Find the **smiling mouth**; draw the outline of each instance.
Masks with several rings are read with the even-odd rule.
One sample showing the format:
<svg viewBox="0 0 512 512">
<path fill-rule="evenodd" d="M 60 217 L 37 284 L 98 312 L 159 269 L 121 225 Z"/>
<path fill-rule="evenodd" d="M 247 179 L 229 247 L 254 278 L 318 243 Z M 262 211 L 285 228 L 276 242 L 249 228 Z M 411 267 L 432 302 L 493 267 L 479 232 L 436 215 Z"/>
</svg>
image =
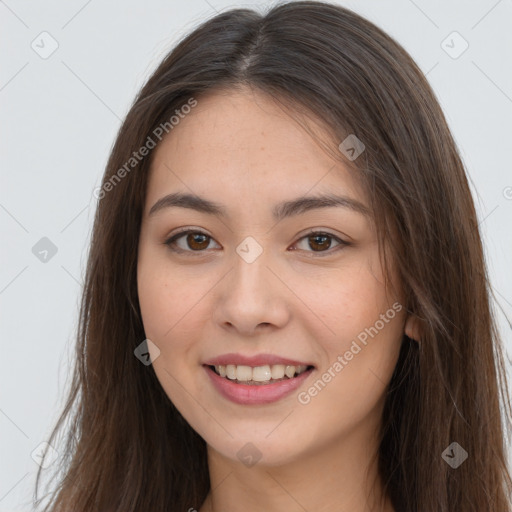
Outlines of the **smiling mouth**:
<svg viewBox="0 0 512 512">
<path fill-rule="evenodd" d="M 265 365 L 253 367 L 244 365 L 208 365 L 209 368 L 219 376 L 238 384 L 253 385 L 266 385 L 293 379 L 315 367 L 303 365 L 298 366 L 277 364 L 275 365 Z"/>
</svg>

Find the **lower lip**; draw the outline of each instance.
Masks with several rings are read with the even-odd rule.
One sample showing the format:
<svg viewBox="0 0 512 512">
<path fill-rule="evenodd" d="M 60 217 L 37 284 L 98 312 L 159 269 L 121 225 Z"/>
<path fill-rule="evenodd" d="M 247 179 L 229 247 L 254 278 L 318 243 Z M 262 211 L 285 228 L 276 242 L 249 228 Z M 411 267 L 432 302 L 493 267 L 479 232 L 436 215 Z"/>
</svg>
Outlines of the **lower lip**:
<svg viewBox="0 0 512 512">
<path fill-rule="evenodd" d="M 237 384 L 236 382 L 220 376 L 208 366 L 204 367 L 214 386 L 221 395 L 235 403 L 245 405 L 254 405 L 272 403 L 277 401 L 288 395 L 299 387 L 309 376 L 313 370 L 312 368 L 303 372 L 300 376 L 270 384 L 258 385 Z"/>
</svg>

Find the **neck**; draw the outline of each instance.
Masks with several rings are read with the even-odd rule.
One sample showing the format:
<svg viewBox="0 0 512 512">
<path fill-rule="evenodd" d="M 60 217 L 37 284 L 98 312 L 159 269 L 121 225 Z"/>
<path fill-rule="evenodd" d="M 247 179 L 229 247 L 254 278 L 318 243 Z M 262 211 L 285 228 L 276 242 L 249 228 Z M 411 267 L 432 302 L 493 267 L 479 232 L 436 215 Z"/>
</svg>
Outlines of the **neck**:
<svg viewBox="0 0 512 512">
<path fill-rule="evenodd" d="M 199 512 L 252 512 L 264 510 L 268 512 L 276 512 L 284 510 L 291 512 L 304 512 L 304 510 L 314 510 L 320 512 L 394 512 L 391 502 L 384 494 L 377 466 L 377 437 L 374 432 L 365 431 L 364 425 L 359 425 L 341 441 L 327 442 L 321 449 L 311 453 L 302 454 L 293 461 L 281 465 L 265 466 L 258 464 L 249 468 L 237 461 L 225 457 L 208 446 L 208 453 L 211 490 Z M 374 444 L 368 443 L 369 439 L 375 439 Z"/>
</svg>

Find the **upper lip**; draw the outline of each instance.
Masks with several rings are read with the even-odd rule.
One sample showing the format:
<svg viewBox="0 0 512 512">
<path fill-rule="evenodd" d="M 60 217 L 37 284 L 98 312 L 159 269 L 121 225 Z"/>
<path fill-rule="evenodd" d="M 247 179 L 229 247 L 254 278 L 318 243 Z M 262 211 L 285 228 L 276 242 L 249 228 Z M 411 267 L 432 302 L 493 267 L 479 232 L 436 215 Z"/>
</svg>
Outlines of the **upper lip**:
<svg viewBox="0 0 512 512">
<path fill-rule="evenodd" d="M 254 367 L 266 365 L 275 365 L 280 364 L 292 366 L 298 366 L 302 365 L 309 366 L 315 366 L 310 363 L 294 360 L 274 354 L 261 354 L 250 356 L 234 353 L 230 353 L 228 354 L 224 354 L 210 359 L 204 362 L 205 365 L 213 366 L 224 365 L 242 365 Z"/>
</svg>

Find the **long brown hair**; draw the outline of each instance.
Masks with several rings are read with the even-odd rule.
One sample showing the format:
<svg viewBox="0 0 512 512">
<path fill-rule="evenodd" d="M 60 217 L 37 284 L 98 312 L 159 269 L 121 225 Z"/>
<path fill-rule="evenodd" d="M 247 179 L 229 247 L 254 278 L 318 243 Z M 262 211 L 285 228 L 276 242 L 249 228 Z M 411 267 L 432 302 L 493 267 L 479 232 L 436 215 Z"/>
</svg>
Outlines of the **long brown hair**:
<svg viewBox="0 0 512 512">
<path fill-rule="evenodd" d="M 164 392 L 152 369 L 134 357 L 134 350 L 145 338 L 138 301 L 136 280 L 137 250 L 148 175 L 154 150 L 133 163 L 133 153 L 157 138 L 155 131 L 161 125 L 172 135 L 171 115 L 210 91 L 248 86 L 268 94 L 300 116 L 319 119 L 338 143 L 353 133 L 366 145 L 363 154 L 353 161 L 331 146 L 332 154 L 355 170 L 370 197 L 380 245 L 388 244 L 405 294 L 407 310 L 421 319 L 422 335 L 418 344 L 404 336 L 400 356 L 387 392 L 378 457 L 380 474 L 397 512 L 509 512 L 512 483 L 506 460 L 506 432 L 510 426 L 511 415 L 502 348 L 493 316 L 491 293 L 473 201 L 461 159 L 435 95 L 417 65 L 400 45 L 376 26 L 346 8 L 321 2 L 301 1 L 277 5 L 263 15 L 249 9 L 235 9 L 216 15 L 188 35 L 168 54 L 138 94 L 119 131 L 107 165 L 97 207 L 81 305 L 74 372 L 67 402 L 48 443 L 66 428 L 65 446 L 60 447 L 59 484 L 45 510 L 83 512 L 184 511 L 201 506 L 210 487 L 205 443 L 184 420 Z M 468 453 L 468 459 L 454 469 L 441 456 L 454 441 Z M 503 418 L 500 412 L 500 399 L 505 406 Z M 36 500 L 41 469 L 36 479 Z"/>
</svg>

